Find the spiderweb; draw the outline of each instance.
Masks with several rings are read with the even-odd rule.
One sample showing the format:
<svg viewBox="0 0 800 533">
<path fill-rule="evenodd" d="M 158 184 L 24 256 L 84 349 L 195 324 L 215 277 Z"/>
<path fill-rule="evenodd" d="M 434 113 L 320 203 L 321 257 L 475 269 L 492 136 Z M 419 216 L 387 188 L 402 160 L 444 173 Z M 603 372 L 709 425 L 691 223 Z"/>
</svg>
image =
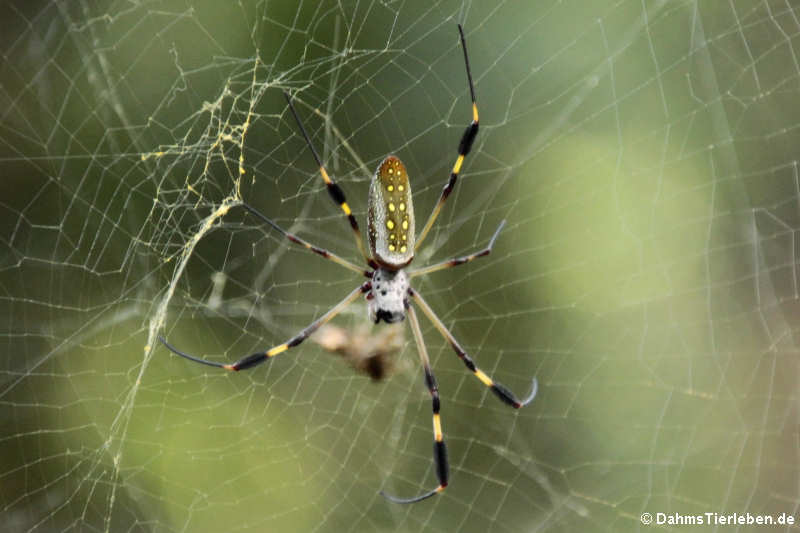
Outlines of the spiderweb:
<svg viewBox="0 0 800 533">
<path fill-rule="evenodd" d="M 641 513 L 798 513 L 798 280 L 795 250 L 800 227 L 798 163 L 800 10 L 791 2 L 585 1 L 512 2 L 401 1 L 243 2 L 41 0 L 0 5 L 0 229 L 1 366 L 0 519 L 9 531 L 622 531 L 643 529 Z M 352 261 L 359 260 L 347 224 L 329 197 L 280 93 L 289 90 L 312 137 L 364 228 L 369 175 L 388 152 L 400 156 L 410 171 L 418 220 L 430 213 L 455 159 L 459 136 L 470 119 L 469 98 L 456 25 L 464 23 L 481 114 L 481 131 L 463 173 L 415 266 L 482 249 L 502 219 L 508 220 L 490 257 L 415 281 L 415 285 L 482 368 L 521 395 L 535 374 L 541 387 L 534 404 L 517 412 L 499 403 L 463 366 L 428 321 L 421 322 L 441 391 L 444 430 L 450 452 L 451 484 L 443 494 L 412 507 L 388 504 L 377 490 L 409 497 L 436 485 L 431 453 L 430 403 L 409 331 L 400 340 L 391 375 L 375 383 L 312 340 L 249 372 L 228 373 L 176 358 L 156 342 L 158 333 L 196 356 L 227 362 L 287 340 L 363 280 L 262 228 L 237 203 L 245 200 L 289 230 Z M 359 301 L 333 322 L 343 331 L 364 334 L 365 306 Z M 693 529 L 758 529 L 747 524 Z"/>
</svg>

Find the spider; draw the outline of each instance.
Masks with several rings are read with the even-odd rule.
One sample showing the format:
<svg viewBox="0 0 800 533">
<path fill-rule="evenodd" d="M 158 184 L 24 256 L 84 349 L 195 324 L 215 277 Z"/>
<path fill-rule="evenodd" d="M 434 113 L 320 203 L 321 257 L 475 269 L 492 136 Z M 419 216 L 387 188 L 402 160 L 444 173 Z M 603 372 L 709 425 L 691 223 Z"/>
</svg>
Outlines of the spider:
<svg viewBox="0 0 800 533">
<path fill-rule="evenodd" d="M 390 154 L 379 165 L 371 181 L 368 199 L 368 232 L 369 255 L 365 249 L 358 224 L 348 205 L 343 191 L 328 174 L 295 109 L 289 94 L 284 92 L 288 106 L 318 166 L 320 174 L 333 201 L 338 205 L 349 222 L 358 248 L 369 269 L 365 269 L 333 253 L 318 247 L 284 230 L 270 219 L 245 203 L 242 207 L 291 241 L 368 279 L 327 312 L 287 341 L 269 349 L 246 356 L 231 364 L 224 364 L 199 358 L 179 350 L 160 337 L 160 341 L 173 353 L 195 362 L 232 371 L 247 370 L 299 345 L 321 326 L 327 323 L 361 295 L 365 295 L 370 321 L 396 323 L 408 317 L 424 372 L 424 381 L 432 399 L 434 444 L 433 457 L 438 484 L 436 488 L 411 498 L 400 498 L 381 492 L 390 501 L 403 504 L 419 502 L 443 491 L 448 486 L 449 466 L 440 416 L 440 401 L 437 382 L 430 365 L 429 358 L 413 303 L 424 313 L 470 371 L 503 402 L 515 408 L 520 408 L 530 403 L 536 395 L 537 382 L 534 377 L 531 393 L 521 401 L 511 391 L 478 368 L 475 363 L 418 292 L 410 286 L 410 279 L 467 263 L 489 254 L 506 221 L 501 222 L 485 248 L 472 254 L 416 269 L 406 271 L 420 245 L 428 234 L 455 185 L 465 159 L 469 153 L 479 129 L 478 110 L 463 29 L 459 23 L 458 27 L 472 103 L 472 121 L 463 133 L 458 148 L 458 156 L 438 201 L 419 235 L 415 237 L 415 223 L 409 177 L 404 164 L 396 157 Z"/>
</svg>

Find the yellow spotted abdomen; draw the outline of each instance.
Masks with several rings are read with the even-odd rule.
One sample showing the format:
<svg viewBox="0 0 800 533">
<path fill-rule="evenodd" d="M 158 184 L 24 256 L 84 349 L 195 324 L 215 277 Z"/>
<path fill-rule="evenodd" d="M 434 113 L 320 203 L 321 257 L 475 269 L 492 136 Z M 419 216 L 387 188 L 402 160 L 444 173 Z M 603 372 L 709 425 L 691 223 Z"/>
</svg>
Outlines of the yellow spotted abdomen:
<svg viewBox="0 0 800 533">
<path fill-rule="evenodd" d="M 370 186 L 368 202 L 368 238 L 370 251 L 374 259 L 385 268 L 396 269 L 405 267 L 413 258 L 415 229 L 413 208 L 409 177 L 405 167 L 397 157 L 389 155 L 385 158 L 376 170 Z"/>
</svg>

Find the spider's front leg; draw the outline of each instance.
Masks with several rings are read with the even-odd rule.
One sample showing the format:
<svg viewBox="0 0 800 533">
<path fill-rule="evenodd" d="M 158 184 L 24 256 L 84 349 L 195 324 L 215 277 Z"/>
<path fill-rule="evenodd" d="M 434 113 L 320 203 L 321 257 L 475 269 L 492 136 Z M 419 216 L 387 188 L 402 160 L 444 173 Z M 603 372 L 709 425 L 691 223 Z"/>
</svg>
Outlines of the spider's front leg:
<svg viewBox="0 0 800 533">
<path fill-rule="evenodd" d="M 444 441 L 440 415 L 440 401 L 437 382 L 432 370 L 424 341 L 414 309 L 407 305 L 407 314 L 415 339 L 424 372 L 425 382 L 432 399 L 434 442 L 433 451 L 436 473 L 439 484 L 436 488 L 415 497 L 406 499 L 393 496 L 381 491 L 382 495 L 394 503 L 406 504 L 415 503 L 426 499 L 444 490 L 448 486 L 449 465 L 446 446 Z"/>
<path fill-rule="evenodd" d="M 175 354 L 198 363 L 231 371 L 247 370 L 256 366 L 275 356 L 299 345 L 321 326 L 331 320 L 362 294 L 369 292 L 372 283 L 368 281 L 355 289 L 340 302 L 319 318 L 290 339 L 283 343 L 273 347 L 268 350 L 248 355 L 231 364 L 227 364 L 206 360 L 189 354 L 179 350 L 167 342 L 164 337 L 158 337 L 162 344 Z"/>
<path fill-rule="evenodd" d="M 458 356 L 464 363 L 467 368 L 503 402 L 513 407 L 518 409 L 527 405 L 535 398 L 538 388 L 538 383 L 535 376 L 532 381 L 532 388 L 528 396 L 520 400 L 506 387 L 500 383 L 493 380 L 492 378 L 477 367 L 472 359 L 460 345 L 452 334 L 445 326 L 418 292 L 411 288 L 408 291 L 411 297 L 433 324 L 440 333 L 450 344 Z"/>
</svg>

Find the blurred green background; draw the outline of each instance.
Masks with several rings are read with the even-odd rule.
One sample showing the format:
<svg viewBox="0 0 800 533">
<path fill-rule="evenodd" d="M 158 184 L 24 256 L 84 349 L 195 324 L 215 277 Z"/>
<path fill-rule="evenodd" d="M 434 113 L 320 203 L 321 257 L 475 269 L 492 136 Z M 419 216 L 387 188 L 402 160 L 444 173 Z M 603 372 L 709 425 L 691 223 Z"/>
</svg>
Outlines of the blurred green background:
<svg viewBox="0 0 800 533">
<path fill-rule="evenodd" d="M 180 0 L 131 2 L 7 2 L 0 6 L 0 363 L 0 521 L 11 531 L 641 531 L 640 514 L 795 513 L 800 501 L 798 466 L 797 231 L 800 227 L 797 159 L 800 81 L 798 8 L 787 2 L 408 1 L 222 2 Z M 444 429 L 450 452 L 451 485 L 442 495 L 411 507 L 391 505 L 377 491 L 410 496 L 434 486 L 429 404 L 410 331 L 392 377 L 375 384 L 311 341 L 247 373 L 230 374 L 174 357 L 155 341 L 159 333 L 187 352 L 225 362 L 284 341 L 337 302 L 362 279 L 263 230 L 237 206 L 220 213 L 238 195 L 288 229 L 355 262 L 358 258 L 347 223 L 328 197 L 280 92 L 290 90 L 307 129 L 364 228 L 370 174 L 388 152 L 401 157 L 411 174 L 419 229 L 433 207 L 456 156 L 457 141 L 472 115 L 456 23 L 466 30 L 482 128 L 457 185 L 415 266 L 482 249 L 502 219 L 508 222 L 491 256 L 414 283 L 482 368 L 522 396 L 536 375 L 540 391 L 533 405 L 513 413 L 472 377 L 425 318 L 422 327 L 440 386 Z M 335 321 L 350 331 L 367 320 L 361 301 Z M 666 528 L 706 531 L 704 525 Z"/>
</svg>

